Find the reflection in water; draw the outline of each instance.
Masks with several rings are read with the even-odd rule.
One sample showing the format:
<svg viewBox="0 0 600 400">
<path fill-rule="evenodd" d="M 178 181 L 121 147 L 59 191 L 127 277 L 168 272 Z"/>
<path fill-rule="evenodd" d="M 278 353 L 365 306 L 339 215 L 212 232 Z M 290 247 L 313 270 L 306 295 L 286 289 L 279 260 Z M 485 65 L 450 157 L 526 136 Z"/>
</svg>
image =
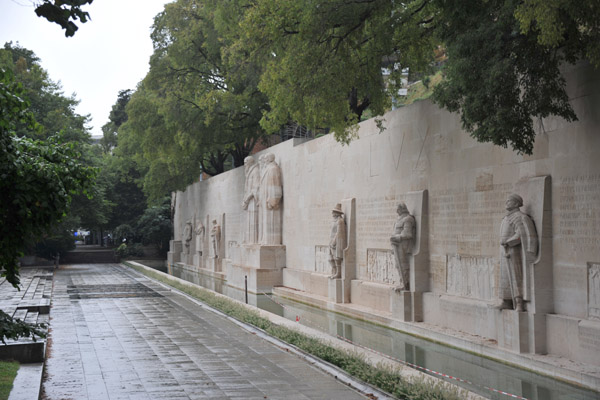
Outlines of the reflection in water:
<svg viewBox="0 0 600 400">
<path fill-rule="evenodd" d="M 504 391 L 533 400 L 596 400 L 600 398 L 600 394 L 570 385 L 557 380 L 513 367 L 475 355 L 418 338 L 390 329 L 282 298 L 248 294 L 249 304 L 295 321 L 298 315 L 302 324 L 324 331 L 333 336 L 339 335 L 353 342 L 404 361 L 473 382 L 471 385 L 453 381 L 475 392 L 492 399 L 510 399 L 508 396 L 488 390 L 484 386 Z M 240 301 L 244 301 L 244 291 L 228 286 L 221 280 L 179 267 L 173 267 L 173 275 Z"/>
</svg>

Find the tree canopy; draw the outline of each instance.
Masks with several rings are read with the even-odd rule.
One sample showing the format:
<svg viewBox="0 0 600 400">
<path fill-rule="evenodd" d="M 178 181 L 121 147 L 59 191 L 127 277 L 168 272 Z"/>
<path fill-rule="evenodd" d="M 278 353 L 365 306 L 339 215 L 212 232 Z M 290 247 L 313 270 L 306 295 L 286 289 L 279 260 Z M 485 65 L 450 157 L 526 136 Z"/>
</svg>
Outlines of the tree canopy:
<svg viewBox="0 0 600 400">
<path fill-rule="evenodd" d="M 48 21 L 56 23 L 61 26 L 61 28 L 65 30 L 65 36 L 69 37 L 74 35 L 78 28 L 74 21 L 80 20 L 83 23 L 87 22 L 90 17 L 89 13 L 83 10 L 82 7 L 87 4 L 91 4 L 93 0 L 43 0 L 36 6 L 35 13 L 40 17 L 46 18 Z"/>
<path fill-rule="evenodd" d="M 80 102 L 73 96 L 65 96 L 59 83 L 53 82 L 41 65 L 41 61 L 33 51 L 8 41 L 0 51 L 0 67 L 12 71 L 15 81 L 20 82 L 23 87 L 25 96 L 30 104 L 29 109 L 34 114 L 36 121 L 40 126 L 41 130 L 32 131 L 25 125 L 17 125 L 15 132 L 20 137 L 25 136 L 36 139 L 43 139 L 48 136 L 61 132 L 64 140 L 74 142 L 89 143 L 90 136 L 86 126 L 90 116 L 78 114 L 74 109 Z"/>
<path fill-rule="evenodd" d="M 97 146 L 92 146 L 87 125 L 88 117 L 80 115 L 75 111 L 78 101 L 73 95 L 68 97 L 63 94 L 60 85 L 50 79 L 47 72 L 42 68 L 40 59 L 30 50 L 9 42 L 0 51 L 0 67 L 9 72 L 20 85 L 23 98 L 27 100 L 28 110 L 35 121 L 34 129 L 29 121 L 16 121 L 12 133 L 20 138 L 27 138 L 45 145 L 69 146 L 77 157 L 78 163 L 97 169 L 101 166 L 102 155 Z M 74 247 L 73 231 L 79 228 L 90 229 L 98 229 L 107 225 L 113 204 L 108 197 L 110 184 L 103 169 L 96 177 L 94 184 L 87 187 L 86 192 L 73 193 L 69 200 L 68 205 L 63 212 L 64 216 L 47 227 L 43 235 L 34 235 L 24 244 L 27 250 L 45 256 L 62 253 Z"/>
<path fill-rule="evenodd" d="M 117 133 L 120 126 L 127 121 L 128 117 L 125 108 L 130 101 L 133 90 L 129 89 L 119 91 L 117 101 L 112 107 L 109 117 L 109 121 L 102 126 L 102 130 L 103 136 L 100 143 L 105 153 L 109 153 L 117 144 Z"/>
<path fill-rule="evenodd" d="M 475 3 L 452 0 L 414 0 L 403 2 L 376 0 L 347 1 L 341 0 L 252 0 L 247 4 L 238 37 L 230 48 L 241 63 L 246 53 L 263 65 L 259 87 L 268 97 L 270 109 L 262 116 L 261 125 L 271 133 L 289 118 L 310 127 L 327 127 L 335 129 L 338 141 L 346 142 L 352 138 L 355 124 L 368 107 L 375 116 L 389 108 L 391 99 L 395 96 L 402 69 L 409 68 L 412 74 L 428 74 L 434 64 L 434 50 L 441 48 L 447 53 L 443 83 L 435 88 L 433 100 L 443 107 L 459 113 L 464 127 L 476 139 L 511 148 L 520 153 L 531 153 L 535 136 L 533 125 L 535 119 L 556 115 L 571 121 L 577 118 L 568 101 L 560 68 L 563 63 L 586 59 L 600 66 L 599 8 L 593 0 L 574 3 L 561 0 L 493 0 Z M 390 80 L 383 81 L 381 67 L 391 70 Z"/>
<path fill-rule="evenodd" d="M 176 0 L 156 16 L 151 35 L 154 46 L 149 72 L 130 97 L 118 133 L 118 152 L 134 162 L 149 201 L 159 201 L 164 194 L 193 182 L 203 172 L 213 175 L 224 171 L 230 165 L 238 167 L 255 143 L 291 122 L 315 130 L 333 130 L 338 141 L 348 143 L 358 131 L 356 123 L 366 116 L 380 116 L 395 104 L 407 69 L 414 81 L 441 70 L 441 82 L 434 87 L 432 101 L 460 115 L 464 129 L 479 141 L 489 142 L 529 155 L 533 150 L 536 120 L 555 115 L 572 122 L 577 119 L 566 92 L 561 66 L 585 59 L 600 67 L 600 11 L 593 0 L 575 3 L 562 0 L 490 0 L 473 4 L 455 0 L 411 0 L 404 2 L 388 0 Z M 106 147 L 114 146 L 115 127 L 109 124 L 105 133 Z"/>
<path fill-rule="evenodd" d="M 198 178 L 202 172 L 212 175 L 225 171 L 227 161 L 239 167 L 254 146 L 265 134 L 259 123 L 263 111 L 267 107 L 266 98 L 257 88 L 258 80 L 257 65 L 252 63 L 238 64 L 229 63 L 223 50 L 232 43 L 231 28 L 238 23 L 243 14 L 243 9 L 224 7 L 224 2 L 214 1 L 178 0 L 165 6 L 165 10 L 156 16 L 151 35 L 155 50 L 150 61 L 150 70 L 133 95 L 127 108 L 128 120 L 118 133 L 124 142 L 134 140 L 139 146 L 137 154 L 143 158 L 147 168 L 144 185 L 146 192 L 158 200 L 170 190 L 182 187 Z"/>
<path fill-rule="evenodd" d="M 14 82 L 12 71 L 0 69 L 0 177 L 0 192 L 8 194 L 0 197 L 0 267 L 9 282 L 15 286 L 19 284 L 17 259 L 28 242 L 33 238 L 39 238 L 50 228 L 61 220 L 68 209 L 73 194 L 90 189 L 95 172 L 93 168 L 83 165 L 80 159 L 80 153 L 73 143 L 65 142 L 60 134 L 51 136 L 45 141 L 16 136 L 16 128 L 25 126 L 33 132 L 39 132 L 42 128 L 37 125 L 24 97 L 24 90 L 21 84 Z"/>
<path fill-rule="evenodd" d="M 131 99 L 133 91 L 128 89 L 119 91 L 116 102 L 113 106 L 109 116 L 109 121 L 102 126 L 103 136 L 100 145 L 104 153 L 101 162 L 101 174 L 106 182 L 106 196 L 112 206 L 106 225 L 108 229 L 113 230 L 122 225 L 134 225 L 137 220 L 143 213 L 146 207 L 146 197 L 141 189 L 143 168 L 140 168 L 135 159 L 135 153 L 128 148 L 124 140 L 118 140 L 118 130 L 128 119 L 126 108 Z"/>
</svg>

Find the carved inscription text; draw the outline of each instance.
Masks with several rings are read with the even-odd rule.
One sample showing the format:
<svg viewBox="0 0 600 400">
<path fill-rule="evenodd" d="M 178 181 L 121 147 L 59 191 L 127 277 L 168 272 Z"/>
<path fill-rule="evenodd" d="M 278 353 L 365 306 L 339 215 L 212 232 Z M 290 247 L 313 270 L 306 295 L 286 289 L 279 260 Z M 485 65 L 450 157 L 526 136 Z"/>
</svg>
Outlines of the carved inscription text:
<svg viewBox="0 0 600 400">
<path fill-rule="evenodd" d="M 315 267 L 314 272 L 325 274 L 331 274 L 331 267 L 328 260 L 329 258 L 329 246 L 325 245 L 315 245 Z"/>
</svg>

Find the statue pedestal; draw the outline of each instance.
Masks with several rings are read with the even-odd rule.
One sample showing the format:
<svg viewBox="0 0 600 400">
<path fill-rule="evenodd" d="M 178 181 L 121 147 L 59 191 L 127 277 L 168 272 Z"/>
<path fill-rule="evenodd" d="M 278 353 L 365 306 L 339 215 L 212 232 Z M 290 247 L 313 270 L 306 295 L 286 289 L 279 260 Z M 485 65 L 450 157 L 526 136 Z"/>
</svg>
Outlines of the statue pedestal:
<svg viewBox="0 0 600 400">
<path fill-rule="evenodd" d="M 231 286 L 244 290 L 245 286 L 245 280 L 247 277 L 248 291 L 252 293 L 270 293 L 273 287 L 282 285 L 282 271 L 285 266 L 286 260 L 286 246 L 279 245 L 242 244 L 237 252 L 232 252 L 236 257 L 232 260 L 227 260 L 227 283 Z"/>
<path fill-rule="evenodd" d="M 168 265 L 172 265 L 176 263 L 181 261 L 182 243 L 181 241 L 171 240 L 170 243 L 170 250 L 167 254 Z"/>
<path fill-rule="evenodd" d="M 282 245 L 271 245 L 249 244 L 243 244 L 239 247 L 238 258 L 233 260 L 234 264 L 236 264 L 259 269 L 272 269 L 285 267 L 286 261 L 286 248 Z"/>
<path fill-rule="evenodd" d="M 342 278 L 334 279 L 329 278 L 328 281 L 328 295 L 329 299 L 335 303 L 343 303 L 344 297 L 343 298 L 344 291 L 343 293 L 344 282 Z"/>
<path fill-rule="evenodd" d="M 406 322 L 419 322 L 423 320 L 422 315 L 422 294 L 418 292 L 402 291 L 398 291 L 392 290 L 390 301 L 390 311 L 393 317 Z"/>
<path fill-rule="evenodd" d="M 500 347 L 519 353 L 526 353 L 529 347 L 528 344 L 528 317 L 527 312 L 519 312 L 512 310 L 501 310 L 499 325 L 500 329 L 498 337 L 498 343 Z"/>
<path fill-rule="evenodd" d="M 498 335 L 498 346 L 517 353 L 545 354 L 546 342 L 545 333 L 546 331 L 545 326 L 546 316 L 527 312 L 520 312 L 513 310 L 504 309 L 499 311 L 497 319 Z"/>
<path fill-rule="evenodd" d="M 209 258 L 209 270 L 210 270 L 214 272 L 220 272 L 221 270 L 221 259 L 213 256 Z"/>
</svg>

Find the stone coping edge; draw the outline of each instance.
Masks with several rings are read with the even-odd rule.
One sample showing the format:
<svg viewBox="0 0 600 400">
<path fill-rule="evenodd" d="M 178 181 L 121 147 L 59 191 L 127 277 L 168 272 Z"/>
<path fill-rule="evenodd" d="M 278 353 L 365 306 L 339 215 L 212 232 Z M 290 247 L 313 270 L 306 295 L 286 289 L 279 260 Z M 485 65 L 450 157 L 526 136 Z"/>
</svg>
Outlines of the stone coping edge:
<svg viewBox="0 0 600 400">
<path fill-rule="evenodd" d="M 43 375 L 44 363 L 25 364 L 21 364 L 13 383 L 13 387 L 9 395 L 8 400 L 39 399 L 41 392 L 42 379 Z"/>
</svg>

